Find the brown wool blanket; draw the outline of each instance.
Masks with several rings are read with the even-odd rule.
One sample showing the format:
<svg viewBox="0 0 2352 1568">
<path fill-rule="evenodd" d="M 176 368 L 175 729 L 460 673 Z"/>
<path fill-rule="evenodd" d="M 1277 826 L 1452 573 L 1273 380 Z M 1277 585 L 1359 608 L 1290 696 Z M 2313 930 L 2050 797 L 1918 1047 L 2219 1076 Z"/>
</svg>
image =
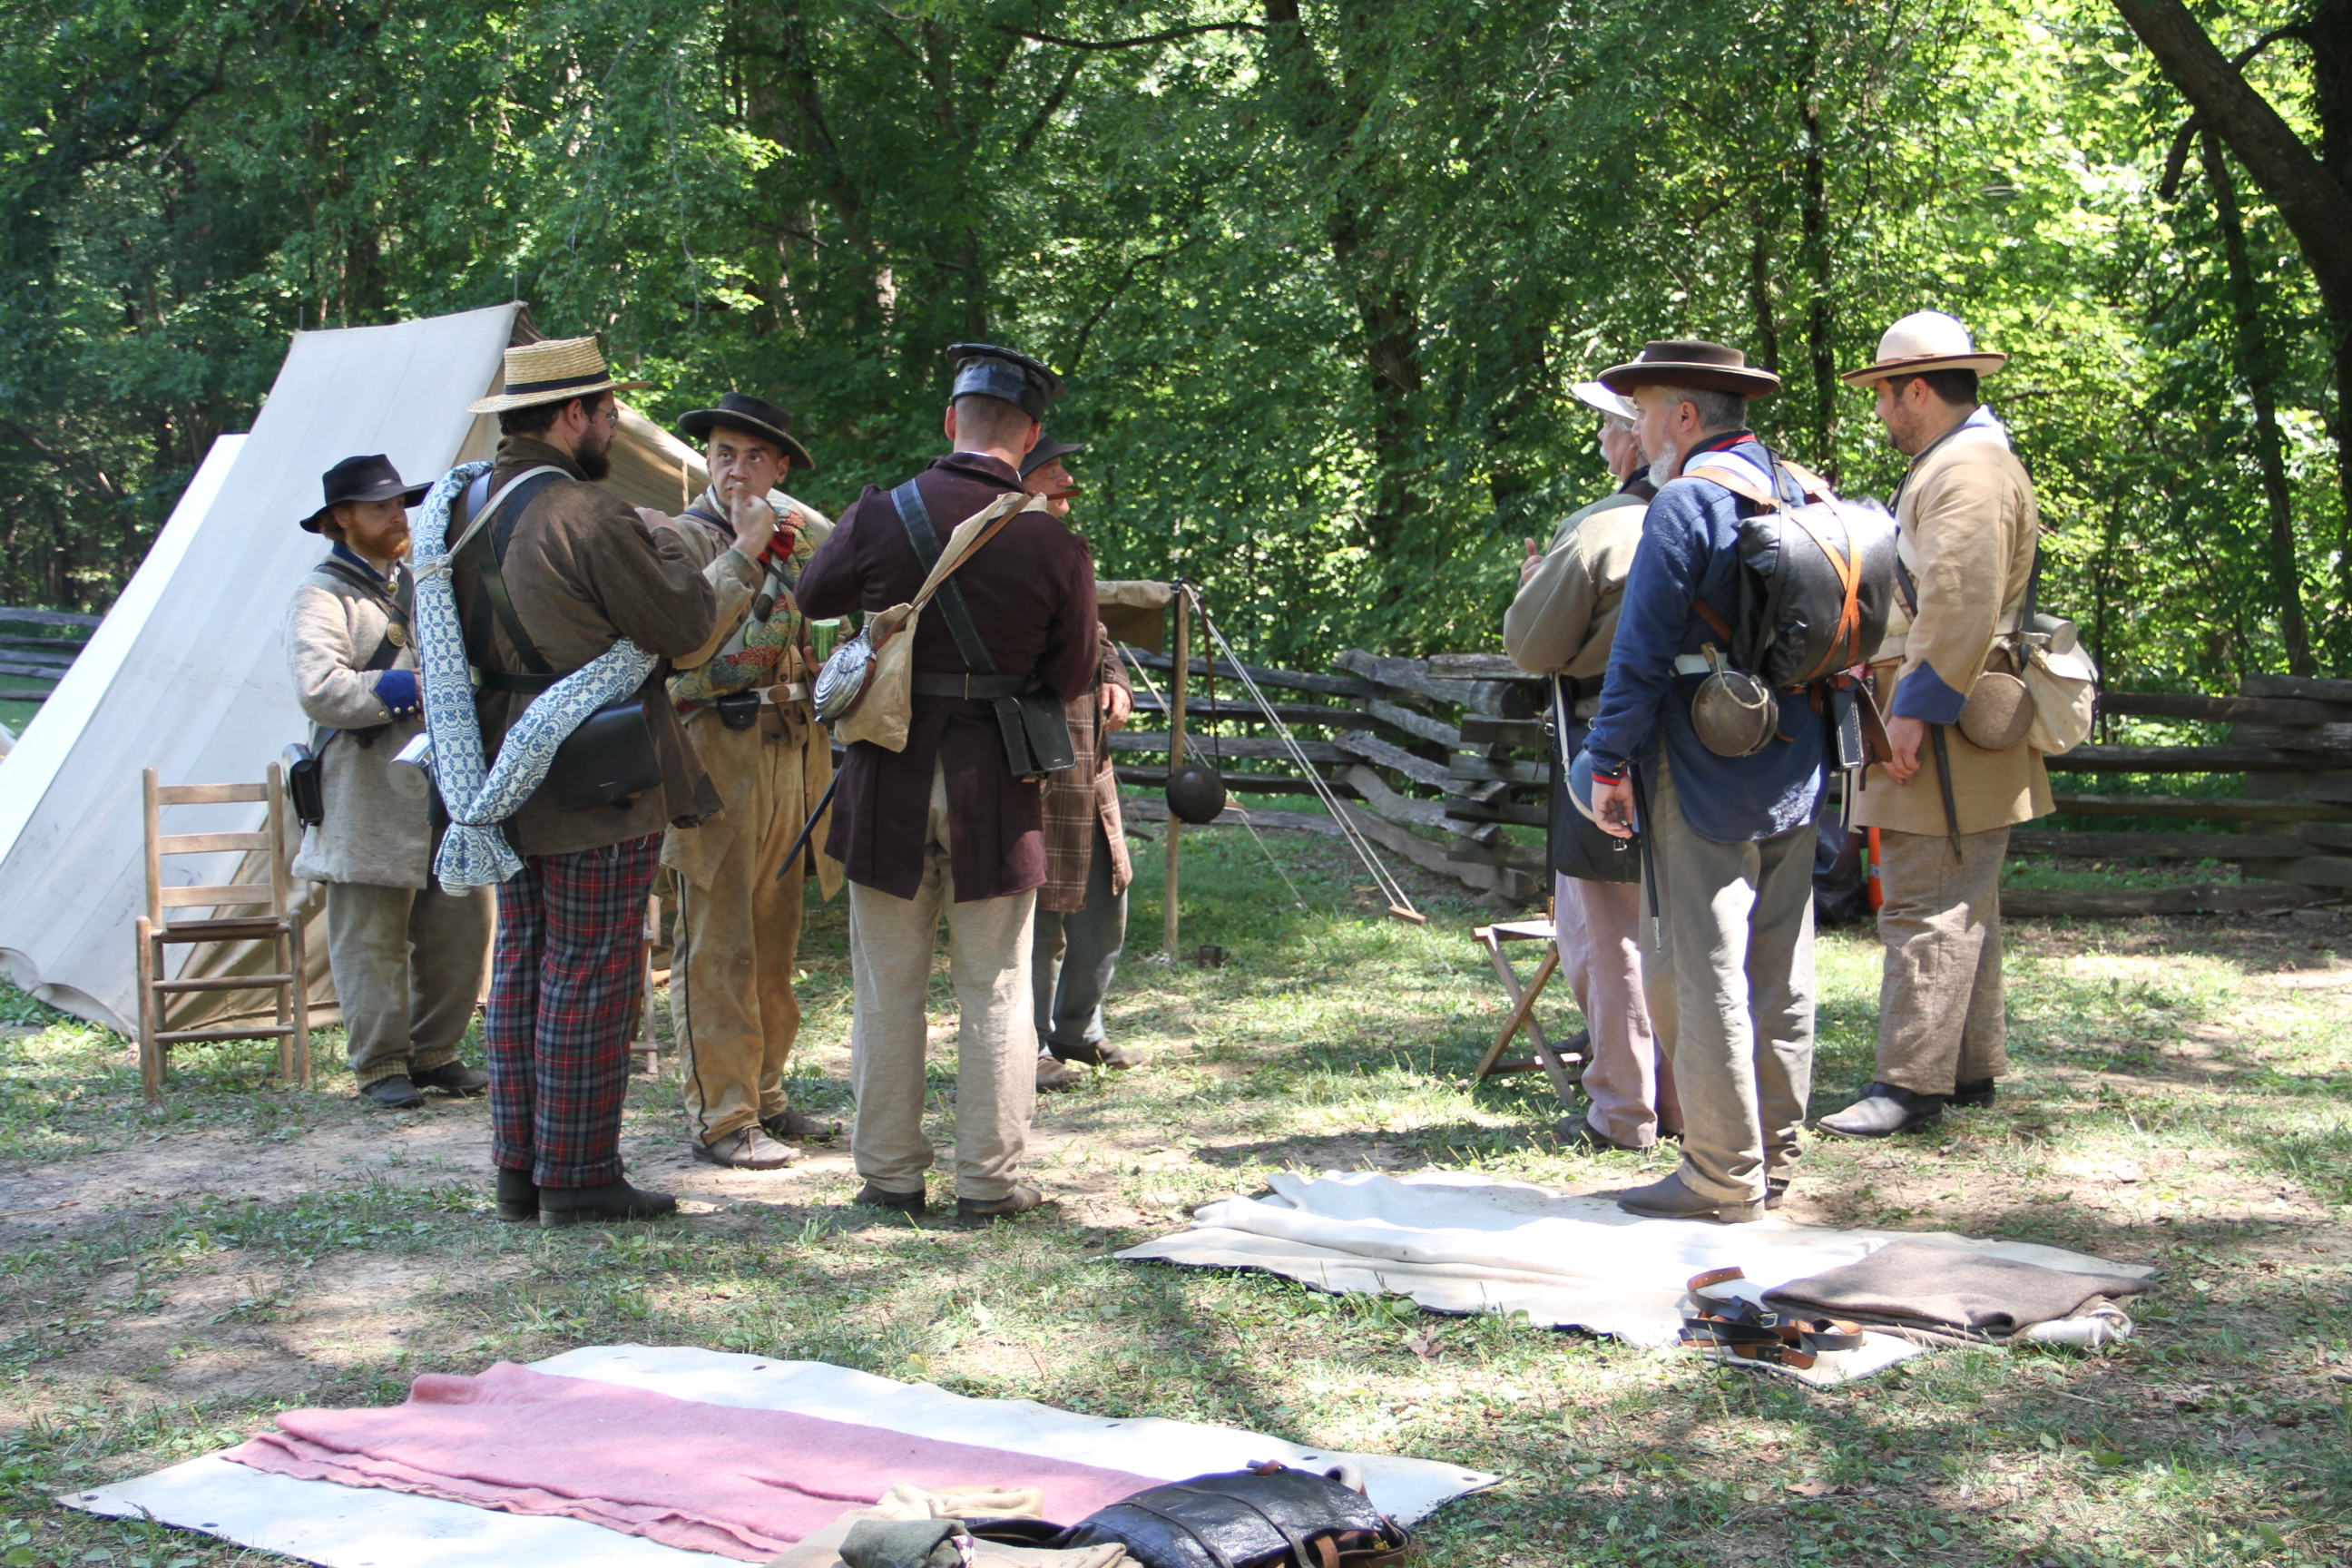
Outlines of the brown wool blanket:
<svg viewBox="0 0 2352 1568">
<path fill-rule="evenodd" d="M 1844 1320 L 1998 1339 L 2036 1323 L 2070 1317 L 2095 1297 L 2120 1298 L 2144 1291 L 2148 1280 L 2115 1275 L 2075 1273 L 1926 1242 L 1897 1240 L 1853 1263 L 1785 1283 L 1765 1293 L 1762 1302 L 1776 1310 L 1802 1314 L 1823 1313 Z"/>
<path fill-rule="evenodd" d="M 269 1473 L 425 1495 L 511 1513 L 571 1517 L 681 1549 L 762 1563 L 854 1509 L 876 1503 L 895 1482 L 942 1492 L 980 1486 L 1043 1490 L 1043 1518 L 1073 1521 L 1160 1482 L 1128 1473 L 787 1412 L 709 1405 L 612 1384 L 549 1375 L 501 1362 L 478 1376 L 430 1374 L 415 1379 L 409 1400 L 398 1408 L 290 1411 L 277 1417 L 278 1430 L 259 1435 L 223 1457 Z"/>
</svg>

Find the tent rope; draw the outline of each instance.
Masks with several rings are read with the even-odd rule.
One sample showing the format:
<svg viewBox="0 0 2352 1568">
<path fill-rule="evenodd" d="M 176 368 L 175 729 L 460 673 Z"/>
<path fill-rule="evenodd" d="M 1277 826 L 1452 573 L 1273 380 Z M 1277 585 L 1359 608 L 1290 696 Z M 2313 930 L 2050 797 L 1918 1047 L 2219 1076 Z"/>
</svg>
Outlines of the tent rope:
<svg viewBox="0 0 2352 1568">
<path fill-rule="evenodd" d="M 1344 837 L 1392 908 L 1407 919 L 1419 921 L 1423 919 L 1405 889 L 1387 866 L 1327 782 L 1316 770 L 1291 732 L 1207 612 L 1195 587 L 1189 584 L 1181 585 L 1204 629 L 1233 667 L 1244 688 L 1325 808 L 1340 826 Z"/>
</svg>

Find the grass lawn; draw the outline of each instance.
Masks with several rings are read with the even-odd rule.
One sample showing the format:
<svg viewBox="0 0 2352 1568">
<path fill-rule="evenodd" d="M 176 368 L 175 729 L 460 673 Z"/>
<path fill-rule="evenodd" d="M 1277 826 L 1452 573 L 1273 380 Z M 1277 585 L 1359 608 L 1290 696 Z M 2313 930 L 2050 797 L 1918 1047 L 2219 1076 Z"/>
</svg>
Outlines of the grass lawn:
<svg viewBox="0 0 2352 1568">
<path fill-rule="evenodd" d="M 1443 1458 L 1507 1477 L 1425 1525 L 1439 1564 L 2321 1563 L 2352 1559 L 2352 970 L 2338 960 L 2352 926 L 2336 916 L 2034 924 L 2011 931 L 2013 1076 L 1994 1110 L 1953 1114 L 1934 1136 L 1812 1149 L 1789 1213 L 1796 1220 L 2011 1235 L 2162 1266 L 2134 1340 L 2107 1352 L 1937 1353 L 1831 1394 L 1522 1322 L 1425 1317 L 1401 1301 L 1322 1296 L 1275 1279 L 1104 1260 L 1276 1169 L 1466 1167 L 1587 1191 L 1648 1180 L 1671 1156 L 1560 1154 L 1538 1074 L 1472 1089 L 1468 1073 L 1500 1017 L 1499 995 L 1465 930 L 1479 911 L 1419 877 L 1426 929 L 1378 919 L 1368 881 L 1329 838 L 1267 833 L 1309 907 L 1300 910 L 1247 835 L 1222 828 L 1187 837 L 1183 947 L 1223 946 L 1222 969 L 1160 964 L 1159 828 L 1138 849 L 1133 951 L 1110 1012 L 1115 1037 L 1151 1049 L 1152 1064 L 1042 1105 L 1033 1168 L 1060 1207 L 983 1229 L 887 1223 L 845 1205 L 855 1181 L 839 1149 L 779 1176 L 726 1173 L 685 1161 L 674 1079 L 634 1079 L 625 1142 L 635 1178 L 688 1201 L 681 1221 L 553 1236 L 490 1217 L 480 1101 L 394 1115 L 359 1110 L 325 1032 L 316 1094 L 269 1084 L 262 1045 L 185 1050 L 161 1112 L 142 1110 L 125 1043 L 5 993 L 0 1008 L 0 1563 L 180 1567 L 269 1559 L 200 1537 L 55 1509 L 51 1490 L 146 1470 L 227 1444 L 290 1405 L 396 1402 L 410 1377 L 610 1342 L 702 1345 L 828 1361 L 976 1394 L 1250 1426 L 1305 1443 Z M 812 912 L 794 1092 L 804 1106 L 846 1115 L 847 953 L 840 904 Z M 1866 931 L 1822 937 L 1819 1110 L 1834 1110 L 1868 1074 L 1878 960 Z"/>
</svg>

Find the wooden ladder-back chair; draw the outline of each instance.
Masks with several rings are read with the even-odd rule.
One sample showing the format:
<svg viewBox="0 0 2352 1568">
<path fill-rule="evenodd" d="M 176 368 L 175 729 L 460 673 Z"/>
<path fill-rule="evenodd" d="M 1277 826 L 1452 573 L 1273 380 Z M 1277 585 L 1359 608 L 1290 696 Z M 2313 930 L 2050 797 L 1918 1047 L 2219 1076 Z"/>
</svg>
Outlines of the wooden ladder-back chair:
<svg viewBox="0 0 2352 1568">
<path fill-rule="evenodd" d="M 292 907 L 290 869 L 285 844 L 286 805 L 282 767 L 272 763 L 265 784 L 160 785 L 155 769 L 143 770 L 146 913 L 137 920 L 139 1046 L 143 1090 L 149 1102 L 160 1100 L 167 1050 L 174 1044 L 277 1037 L 280 1077 L 291 1080 L 299 1068 L 300 1084 L 309 1089 L 312 1081 L 302 914 Z M 181 992 L 266 989 L 277 991 L 276 1025 L 178 1030 L 163 1029 L 166 996 Z M 271 973 L 164 980 L 166 945 L 263 940 L 275 942 Z M 268 854 L 269 882 L 167 887 L 161 879 L 161 860 L 165 856 L 229 851 Z M 163 806 L 267 803 L 267 823 L 263 831 L 163 834 L 160 812 Z M 225 908 L 267 906 L 268 914 L 166 921 L 165 909 L 194 907 Z"/>
</svg>

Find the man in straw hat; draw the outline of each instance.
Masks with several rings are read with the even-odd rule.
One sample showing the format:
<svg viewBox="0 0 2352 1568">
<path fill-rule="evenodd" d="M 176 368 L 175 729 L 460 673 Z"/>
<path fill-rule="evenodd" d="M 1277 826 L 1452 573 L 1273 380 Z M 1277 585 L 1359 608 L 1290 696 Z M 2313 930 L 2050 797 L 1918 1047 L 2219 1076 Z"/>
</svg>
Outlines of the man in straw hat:
<svg viewBox="0 0 2352 1568">
<path fill-rule="evenodd" d="M 1635 361 L 1602 372 L 1600 381 L 1637 405 L 1636 433 L 1658 489 L 1627 584 L 1601 700 L 1576 772 L 1590 774 L 1595 818 L 1614 834 L 1643 830 L 1652 917 L 1642 923 L 1644 989 L 1659 1039 L 1672 1062 L 1685 1134 L 1678 1170 L 1619 1199 L 1622 1208 L 1648 1216 L 1757 1220 L 1785 1188 L 1796 1160 L 1811 1075 L 1814 1015 L 1811 869 L 1825 748 L 1824 725 L 1804 693 L 1777 695 L 1777 725 L 1759 751 L 1735 757 L 1711 750 L 1693 720 L 1692 700 L 1737 616 L 1738 537 L 1748 502 L 1729 486 L 1788 492 L 1788 479 L 1745 425 L 1748 402 L 1779 390 L 1779 379 L 1719 343 L 1652 341 Z"/>
<path fill-rule="evenodd" d="M 2042 757 L 2025 742 L 2032 710 L 2022 692 L 2017 634 L 2026 613 L 2039 532 L 2035 491 L 2001 425 L 1979 401 L 1979 378 L 2003 366 L 2006 355 L 1978 351 L 1962 322 L 1927 310 L 1898 320 L 1881 339 L 1876 362 L 1843 378 L 1872 392 L 1893 446 L 1914 459 L 1895 496 L 1903 589 L 1873 677 L 1892 760 L 1865 769 L 1853 797 L 1855 824 L 1879 828 L 1880 933 L 1885 948 L 1874 1078 L 1856 1103 L 1818 1122 L 1822 1131 L 1867 1139 L 1916 1130 L 1937 1121 L 1946 1104 L 1989 1106 L 2006 1058 L 1998 879 L 2012 826 L 2053 809 Z"/>
<path fill-rule="evenodd" d="M 1044 1201 L 1035 1188 L 1015 1180 L 1034 1106 L 1036 1036 L 1032 1015 L 1031 931 L 1036 891 L 1047 875 L 1038 784 L 1013 777 L 992 697 L 1040 689 L 1065 701 L 1091 690 L 1098 671 L 1098 621 L 1090 557 L 1061 522 L 1041 510 L 1021 511 L 961 565 L 919 619 L 912 648 L 912 713 L 904 750 L 893 752 L 863 739 L 847 748 L 828 847 L 847 868 L 855 1000 L 851 1067 L 857 1108 L 852 1155 L 864 1184 L 856 1201 L 910 1213 L 923 1211 L 932 1148 L 921 1127 L 926 1092 L 926 1000 L 940 911 L 946 911 L 959 1011 L 955 1175 L 959 1215 L 976 1219 L 1026 1211 Z M 891 492 L 869 488 L 841 520 L 800 581 L 803 610 L 819 618 L 910 603 L 951 531 L 1005 495 L 1022 492 L 1018 466 L 1037 442 L 1039 421 L 1062 383 L 1036 360 L 991 344 L 958 343 L 948 350 L 954 374 L 944 428 L 952 451 Z M 960 648 L 959 631 L 998 673 L 977 672 Z"/>
<path fill-rule="evenodd" d="M 1108 1040 L 1102 1008 L 1122 956 L 1131 870 L 1108 741 L 1133 712 L 1132 685 L 1108 630 L 1097 626 L 1101 665 L 1097 688 L 1066 703 L 1076 761 L 1044 782 L 1041 807 L 1046 843 L 1047 878 L 1038 895 L 1032 959 L 1035 1026 L 1043 1047 L 1037 1058 L 1036 1088 L 1043 1092 L 1073 1089 L 1084 1080 L 1083 1065 L 1126 1071 L 1142 1064 L 1143 1052 Z M 1021 466 L 1021 482 L 1055 518 L 1066 518 L 1078 488 L 1063 460 L 1084 447 L 1042 434 Z"/>
<path fill-rule="evenodd" d="M 800 1161 L 803 1151 L 780 1140 L 829 1136 L 838 1129 L 789 1105 L 782 1079 L 801 1020 L 792 983 L 803 916 L 806 857 L 782 864 L 832 777 L 830 744 L 815 722 L 808 693 L 816 663 L 793 590 L 830 525 L 790 505 L 781 519 L 770 500 L 790 470 L 815 466 L 781 406 L 732 391 L 678 419 L 680 434 L 703 445 L 710 486 L 673 524 L 716 595 L 718 622 L 701 647 L 677 658 L 668 689 L 694 750 L 727 805 L 702 826 L 669 830 L 660 858 L 677 879 L 677 916 L 670 985 L 671 1014 L 680 1055 L 681 1095 L 696 1157 L 733 1169 L 774 1171 Z M 839 865 L 820 855 L 819 883 L 828 897 L 841 886 Z"/>
<path fill-rule="evenodd" d="M 1655 496 L 1634 430 L 1638 406 L 1598 383 L 1582 383 L 1573 395 L 1603 416 L 1598 441 L 1616 490 L 1568 516 L 1543 553 L 1528 539 L 1519 590 L 1504 620 L 1505 651 L 1520 668 L 1560 682 L 1566 729 L 1561 755 L 1574 757 L 1597 710 L 1628 577 L 1650 500 Z M 1567 875 L 1555 865 L 1554 918 L 1559 963 L 1587 1023 L 1589 1062 L 1581 1079 L 1588 1109 L 1560 1123 L 1561 1142 L 1574 1148 L 1640 1150 L 1682 1130 L 1672 1069 L 1656 1039 L 1641 982 L 1639 884 Z"/>
<path fill-rule="evenodd" d="M 499 1217 L 555 1226 L 673 1214 L 675 1199 L 630 1185 L 617 1148 L 632 1040 L 641 1006 L 643 921 L 665 829 L 708 819 L 723 803 L 682 734 L 657 664 L 637 693 L 659 765 L 660 784 L 617 804 L 563 808 L 545 783 L 502 826 L 524 868 L 501 886 L 487 1029 Z M 451 578 L 470 661 L 480 673 L 478 709 L 485 749 L 492 757 L 531 700 L 626 637 L 647 652 L 674 658 L 693 654 L 712 636 L 716 595 L 677 532 L 654 526 L 599 484 L 619 417 L 614 393 L 647 384 L 614 379 L 593 337 L 540 342 L 506 350 L 504 391 L 472 404 L 469 412 L 498 414 L 501 440 L 480 497 L 505 496 L 494 516 L 456 556 Z M 469 496 L 450 521 L 453 540 L 482 503 Z"/>
<path fill-rule="evenodd" d="M 314 726 L 310 743 L 320 765 L 323 819 L 306 827 L 292 873 L 324 884 L 329 954 L 358 1096 L 366 1104 L 396 1110 L 422 1107 L 426 1089 L 455 1095 L 479 1094 L 488 1075 L 458 1059 L 458 1047 L 472 1017 L 488 954 L 491 900 L 483 889 L 431 890 L 431 867 L 438 836 L 424 801 L 394 786 L 391 760 L 425 726 L 412 623 L 413 588 L 403 562 L 410 544 L 406 512 L 430 486 L 405 484 L 387 457 L 346 458 L 321 476 L 325 504 L 299 525 L 332 542 L 331 551 L 299 584 L 288 609 L 284 639 L 299 700 Z"/>
</svg>

